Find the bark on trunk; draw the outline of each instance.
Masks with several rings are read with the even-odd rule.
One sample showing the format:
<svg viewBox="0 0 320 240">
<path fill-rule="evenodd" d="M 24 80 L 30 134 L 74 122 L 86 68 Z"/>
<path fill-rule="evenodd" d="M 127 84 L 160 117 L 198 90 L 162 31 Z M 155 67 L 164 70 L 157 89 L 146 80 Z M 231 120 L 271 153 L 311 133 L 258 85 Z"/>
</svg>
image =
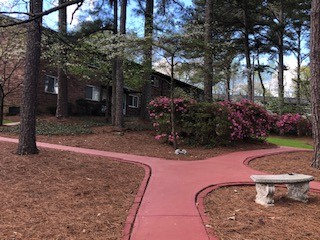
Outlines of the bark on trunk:
<svg viewBox="0 0 320 240">
<path fill-rule="evenodd" d="M 312 161 L 311 166 L 318 169 L 320 168 L 320 108 L 320 38 L 319 40 L 320 32 L 320 0 L 312 0 L 311 21 L 311 53 L 310 57 L 311 61 L 311 92 L 312 114 L 313 133 L 314 143 L 314 155 Z"/>
<path fill-rule="evenodd" d="M 33 21 L 28 24 L 28 29 L 26 47 L 26 54 L 25 77 L 23 83 L 23 90 L 21 108 L 21 122 L 20 129 L 19 142 L 17 150 L 17 154 L 23 155 L 28 154 L 35 154 L 39 152 L 36 145 L 36 120 L 37 86 L 38 81 L 39 77 L 39 70 L 41 50 L 41 44 L 42 18 Z M 31 16 L 38 13 L 42 13 L 42 0 L 30 0 L 30 12 Z"/>
<path fill-rule="evenodd" d="M 170 103 L 171 109 L 171 134 L 173 137 L 173 148 L 176 149 L 178 148 L 178 144 L 176 132 L 176 118 L 175 114 L 176 110 L 175 111 L 174 96 L 174 55 L 172 55 L 171 58 L 171 80 L 170 91 L 171 105 Z"/>
<path fill-rule="evenodd" d="M 258 75 L 260 83 L 262 88 L 263 100 L 263 104 L 266 104 L 266 90 L 263 80 L 260 67 L 260 63 L 259 52 L 258 53 L 257 59 L 258 69 Z"/>
<path fill-rule="evenodd" d="M 279 106 L 279 110 L 280 114 L 282 114 L 284 106 L 284 30 L 282 26 L 283 24 L 283 11 L 281 6 L 279 17 L 281 26 L 279 30 L 278 31 L 278 94 Z"/>
<path fill-rule="evenodd" d="M 123 100 L 124 96 L 123 88 L 124 90 L 123 77 L 123 61 L 121 57 L 119 57 L 117 63 L 117 75 L 116 94 L 116 107 L 115 122 L 115 126 L 118 130 L 122 130 L 124 126 L 124 121 L 123 106 L 124 102 Z"/>
<path fill-rule="evenodd" d="M 231 71 L 230 69 L 231 68 L 227 69 L 226 78 L 226 95 L 225 100 L 229 101 L 231 100 L 230 95 L 230 89 L 231 91 L 230 87 L 231 75 Z"/>
<path fill-rule="evenodd" d="M 124 122 L 123 105 L 123 93 L 124 83 L 123 62 L 123 57 L 118 57 L 117 66 L 117 74 L 116 95 L 116 99 L 115 126 L 120 130 L 122 130 L 124 126 Z M 120 34 L 126 34 L 126 22 L 127 4 L 127 0 L 122 0 L 121 6 L 120 27 Z"/>
<path fill-rule="evenodd" d="M 213 56 L 212 51 L 210 46 L 212 41 L 213 27 L 212 28 L 213 14 L 213 4 L 212 0 L 206 0 L 205 15 L 205 36 L 204 43 L 205 47 L 204 62 L 204 100 L 207 102 L 212 102 L 212 97 L 213 77 Z"/>
<path fill-rule="evenodd" d="M 3 124 L 4 112 L 3 113 L 4 109 L 4 92 L 2 84 L 0 87 L 0 126 L 4 125 Z"/>
<path fill-rule="evenodd" d="M 249 29 L 248 22 L 248 18 L 246 8 L 244 8 L 243 13 L 244 31 L 244 47 L 246 62 L 246 69 L 248 88 L 248 98 L 250 101 L 254 101 L 253 83 L 252 78 L 251 60 L 250 55 Z"/>
<path fill-rule="evenodd" d="M 300 108 L 301 104 L 301 64 L 302 60 L 301 55 L 301 30 L 300 28 L 297 32 L 298 37 L 297 50 L 297 70 L 296 89 L 297 87 L 296 92 L 297 104 Z"/>
<path fill-rule="evenodd" d="M 114 125 L 115 125 L 116 106 L 116 93 L 117 75 L 117 57 L 113 57 L 115 58 L 112 61 L 112 86 L 111 113 L 111 124 Z M 113 23 L 113 33 L 114 35 L 118 34 L 118 0 L 114 0 L 113 4 L 114 9 L 113 10 L 114 14 Z"/>
<path fill-rule="evenodd" d="M 58 76 L 58 91 L 57 102 L 56 117 L 59 118 L 64 118 L 68 117 L 68 81 L 66 73 L 66 52 L 65 50 L 63 41 L 61 39 L 65 38 L 65 37 L 67 33 L 67 11 L 66 7 L 59 10 L 59 29 L 60 41 L 59 46 L 60 44 L 60 49 L 58 55 L 59 55 Z M 64 4 L 66 0 L 59 0 L 59 5 Z"/>
<path fill-rule="evenodd" d="M 145 23 L 145 32 L 146 46 L 144 56 L 145 54 L 144 65 L 145 70 L 144 79 L 144 84 L 142 93 L 141 104 L 141 115 L 140 115 L 142 119 L 148 119 L 149 117 L 147 106 L 151 99 L 151 87 L 152 65 L 152 48 L 153 26 L 153 18 L 154 4 L 154 0 L 147 0 L 146 2 Z"/>
</svg>

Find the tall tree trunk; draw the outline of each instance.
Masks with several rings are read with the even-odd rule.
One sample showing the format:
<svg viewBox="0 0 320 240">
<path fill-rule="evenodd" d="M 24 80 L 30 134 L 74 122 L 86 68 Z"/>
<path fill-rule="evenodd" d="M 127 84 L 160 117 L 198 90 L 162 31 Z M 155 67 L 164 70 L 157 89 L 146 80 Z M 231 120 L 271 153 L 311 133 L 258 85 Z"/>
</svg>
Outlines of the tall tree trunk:
<svg viewBox="0 0 320 240">
<path fill-rule="evenodd" d="M 60 38 L 59 43 L 60 46 L 58 54 L 59 63 L 58 64 L 58 91 L 57 102 L 56 117 L 59 118 L 64 118 L 68 117 L 68 81 L 66 73 L 66 53 L 63 41 L 67 34 L 67 8 L 65 7 L 66 8 L 61 8 L 59 11 L 59 19 L 58 23 L 59 27 L 59 34 Z M 59 5 L 64 4 L 66 0 L 59 0 Z"/>
<path fill-rule="evenodd" d="M 3 124 L 4 114 L 4 90 L 2 85 L 0 83 L 0 126 L 4 125 Z"/>
<path fill-rule="evenodd" d="M 301 25 L 297 32 L 298 37 L 297 50 L 297 70 L 296 89 L 297 87 L 296 92 L 297 104 L 300 108 L 301 104 L 301 64 L 302 60 L 301 53 Z"/>
<path fill-rule="evenodd" d="M 254 92 L 253 87 L 251 63 L 250 52 L 250 48 L 249 31 L 248 14 L 246 8 L 246 3 L 243 10 L 243 14 L 244 30 L 244 48 L 246 63 L 246 69 L 248 93 L 248 98 L 250 101 L 254 101 Z"/>
<path fill-rule="evenodd" d="M 39 152 L 36 145 L 36 119 L 37 87 L 39 76 L 39 72 L 41 49 L 42 18 L 37 18 L 39 19 L 34 20 L 28 24 L 28 30 L 26 44 L 26 54 L 25 77 L 23 83 L 23 90 L 21 108 L 21 121 L 19 138 L 19 142 L 17 150 L 17 154 L 21 155 L 30 154 L 35 154 Z M 30 0 L 30 16 L 33 16 L 37 14 L 42 12 L 42 7 L 43 3 L 42 0 Z"/>
<path fill-rule="evenodd" d="M 173 148 L 176 149 L 178 148 L 178 144 L 176 132 L 176 111 L 174 101 L 174 90 L 175 86 L 174 79 L 174 58 L 175 58 L 174 54 L 172 54 L 171 59 L 171 64 L 170 62 L 171 67 L 170 76 L 171 77 L 170 92 L 171 104 L 170 102 L 171 111 L 170 115 L 171 119 L 171 134 L 173 137 Z"/>
<path fill-rule="evenodd" d="M 231 88 L 230 90 L 231 74 L 231 65 L 230 67 L 226 69 L 226 95 L 225 100 L 229 101 L 231 100 L 230 93 Z"/>
<path fill-rule="evenodd" d="M 112 82 L 111 109 L 111 124 L 114 125 L 115 125 L 116 107 L 116 93 L 117 75 L 117 64 L 118 60 L 117 57 L 114 57 L 112 61 Z M 113 10 L 114 14 L 113 21 L 113 34 L 116 35 L 118 34 L 118 0 L 114 0 L 113 2 L 114 6 L 113 4 L 114 9 Z"/>
<path fill-rule="evenodd" d="M 313 131 L 314 145 L 314 155 L 312 161 L 311 166 L 315 168 L 320 169 L 320 112 L 320 36 L 320 0 L 312 0 L 311 19 L 311 47 L 310 51 L 311 55 L 310 54 L 311 64 L 311 92 L 312 114 Z"/>
<path fill-rule="evenodd" d="M 116 95 L 116 106 L 115 125 L 116 127 L 121 130 L 124 126 L 124 122 L 123 105 L 124 104 L 123 97 L 124 80 L 123 65 L 123 56 L 119 56 L 118 58 L 117 65 L 117 74 Z M 125 33 L 126 35 L 126 22 L 127 4 L 127 0 L 122 0 L 121 5 L 120 27 L 120 34 L 124 35 Z"/>
<path fill-rule="evenodd" d="M 277 35 L 278 33 L 278 93 L 279 109 L 280 115 L 283 111 L 284 105 L 284 38 L 283 15 L 283 7 L 281 3 L 281 7 L 279 15 L 280 23 L 281 27 L 280 25 Z"/>
<path fill-rule="evenodd" d="M 260 83 L 262 88 L 263 100 L 263 104 L 266 104 L 266 90 L 263 80 L 261 72 L 260 64 L 260 60 L 259 53 L 258 51 L 257 57 L 258 71 L 258 75 Z"/>
<path fill-rule="evenodd" d="M 146 44 L 144 56 L 144 72 L 145 70 L 144 77 L 144 84 L 142 93 L 141 104 L 141 118 L 144 119 L 148 119 L 149 117 L 147 106 L 151 99 L 151 87 L 152 65 L 152 49 L 153 27 L 153 20 L 154 4 L 154 0 L 148 0 L 146 1 L 145 22 L 145 30 L 144 28 L 145 33 L 144 33 L 146 41 Z"/>
<path fill-rule="evenodd" d="M 205 11 L 205 36 L 204 43 L 205 47 L 204 60 L 204 100 L 207 102 L 212 102 L 212 97 L 213 77 L 213 55 L 211 47 L 212 38 L 213 30 L 212 21 L 213 23 L 213 1 L 211 0 L 206 0 Z"/>
</svg>

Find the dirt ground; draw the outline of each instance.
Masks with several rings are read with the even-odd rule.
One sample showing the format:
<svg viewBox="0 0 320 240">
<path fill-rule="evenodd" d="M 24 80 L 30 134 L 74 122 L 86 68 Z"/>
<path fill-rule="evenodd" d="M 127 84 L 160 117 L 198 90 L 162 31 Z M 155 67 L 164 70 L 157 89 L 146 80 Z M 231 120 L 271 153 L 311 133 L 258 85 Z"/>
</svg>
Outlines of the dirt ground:
<svg viewBox="0 0 320 240">
<path fill-rule="evenodd" d="M 143 168 L 135 165 L 117 162 L 98 157 L 88 156 L 72 153 L 48 150 L 41 150 L 39 155 L 27 156 L 18 156 L 12 153 L 16 148 L 15 144 L 0 142 L 0 213 L 0 239 L 5 240 L 20 240 L 59 239 L 67 240 L 76 239 L 108 239 L 113 240 L 120 239 L 126 218 L 144 174 Z"/>
<path fill-rule="evenodd" d="M 286 189 L 277 187 L 275 197 L 275 206 L 271 207 L 264 207 L 257 204 L 254 201 L 256 193 L 254 186 L 236 186 L 234 187 L 223 187 L 212 192 L 205 198 L 206 212 L 210 217 L 212 229 L 209 230 L 214 233 L 221 239 L 239 240 L 250 239 L 263 239 L 267 240 L 274 239 L 284 240 L 300 239 L 309 240 L 319 239 L 320 231 L 318 224 L 320 220 L 320 197 L 319 193 L 309 193 L 309 203 L 302 203 L 286 198 Z M 292 153 L 280 154 L 259 158 L 250 162 L 250 167 L 258 170 L 276 174 L 285 173 L 300 173 L 312 175 L 319 181 L 320 177 L 320 170 L 316 170 L 310 167 L 310 164 L 312 156 L 312 152 L 300 152 L 298 153 Z"/>
</svg>

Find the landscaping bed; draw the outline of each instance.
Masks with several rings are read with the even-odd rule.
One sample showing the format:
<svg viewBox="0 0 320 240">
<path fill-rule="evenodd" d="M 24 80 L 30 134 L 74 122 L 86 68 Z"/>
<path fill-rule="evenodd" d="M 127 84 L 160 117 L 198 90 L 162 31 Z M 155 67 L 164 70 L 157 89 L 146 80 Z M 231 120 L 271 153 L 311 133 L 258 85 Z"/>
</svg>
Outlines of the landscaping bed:
<svg viewBox="0 0 320 240">
<path fill-rule="evenodd" d="M 41 149 L 39 155 L 19 156 L 13 154 L 17 147 L 15 144 L 0 142 L 0 180 L 1 184 L 0 193 L 0 239 L 111 239 L 120 239 L 124 226 L 125 221 L 144 175 L 144 169 L 135 165 L 113 161 L 101 157 L 89 156 L 66 152 Z"/>
<path fill-rule="evenodd" d="M 308 192 L 310 198 L 308 203 L 302 203 L 286 198 L 286 189 L 277 186 L 275 196 L 275 207 L 265 207 L 254 203 L 256 191 L 254 186 L 234 186 L 220 188 L 210 193 L 205 199 L 206 213 L 210 218 L 210 225 L 208 229 L 211 233 L 217 235 L 221 239 L 228 239 L 232 240 L 243 239 L 263 239 L 267 240 L 272 239 L 317 239 L 320 235 L 320 230 L 318 226 L 320 219 L 320 197 L 319 193 Z M 257 170 L 275 174 L 292 173 L 292 172 L 313 175 L 318 182 L 320 179 L 320 171 L 310 167 L 312 152 L 308 152 L 297 152 L 276 154 L 255 159 L 249 163 L 249 166 Z"/>
<path fill-rule="evenodd" d="M 255 199 L 256 191 L 254 186 L 235 186 L 233 187 L 226 187 L 220 188 L 210 193 L 205 199 L 206 214 L 210 217 L 210 222 L 207 228 L 211 234 L 215 234 L 219 239 L 230 240 L 243 240 L 248 239 L 271 240 L 298 240 L 302 239 L 307 240 L 311 240 L 318 239 L 320 235 L 319 220 L 320 222 L 320 195 L 316 193 L 309 193 L 310 198 L 308 203 L 303 203 L 292 200 L 285 197 L 286 193 L 286 189 L 277 187 L 275 195 L 275 205 L 272 207 L 265 207 L 255 203 Z"/>
<path fill-rule="evenodd" d="M 296 173 L 310 175 L 314 176 L 316 181 L 320 181 L 320 170 L 315 169 L 310 166 L 313 154 L 312 150 L 307 152 L 298 152 L 284 153 L 257 158 L 249 162 L 249 166 L 254 169 L 265 172 L 273 174 Z"/>
</svg>

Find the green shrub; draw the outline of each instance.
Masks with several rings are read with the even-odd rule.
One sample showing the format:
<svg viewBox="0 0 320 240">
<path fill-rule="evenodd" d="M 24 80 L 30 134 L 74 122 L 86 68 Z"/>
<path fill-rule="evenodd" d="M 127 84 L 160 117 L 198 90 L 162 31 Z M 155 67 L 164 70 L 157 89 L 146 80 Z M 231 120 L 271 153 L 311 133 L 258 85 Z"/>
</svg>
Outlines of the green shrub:
<svg viewBox="0 0 320 240">
<path fill-rule="evenodd" d="M 228 120 L 228 112 L 226 107 L 217 104 L 203 103 L 197 103 L 189 106 L 187 112 L 182 115 L 182 127 L 183 131 L 182 136 L 185 136 L 189 144 L 196 145 L 208 145 L 212 146 L 221 145 L 225 145 L 230 143 L 230 124 Z"/>
</svg>

